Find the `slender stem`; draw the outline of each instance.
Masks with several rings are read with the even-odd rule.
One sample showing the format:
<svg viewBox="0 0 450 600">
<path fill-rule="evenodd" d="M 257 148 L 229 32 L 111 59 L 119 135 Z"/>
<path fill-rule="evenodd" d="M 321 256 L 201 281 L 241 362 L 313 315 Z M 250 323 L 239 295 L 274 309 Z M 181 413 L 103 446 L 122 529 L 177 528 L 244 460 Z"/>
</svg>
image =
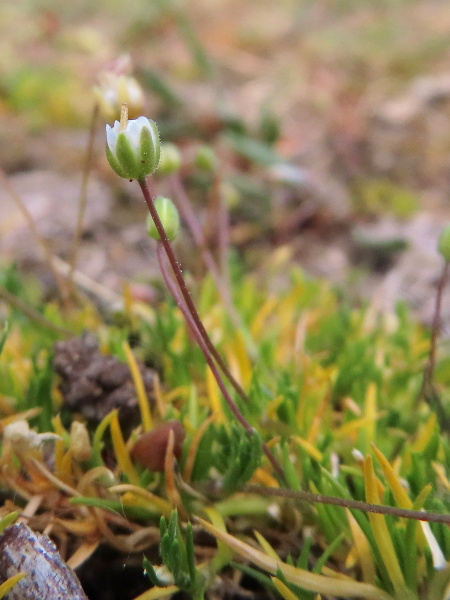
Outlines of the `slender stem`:
<svg viewBox="0 0 450 600">
<path fill-rule="evenodd" d="M 186 305 L 179 293 L 167 270 L 164 259 L 164 249 L 160 242 L 157 245 L 157 255 L 159 264 L 163 277 L 168 288 L 181 311 L 186 321 L 191 332 L 199 345 L 225 399 L 232 412 L 235 417 L 248 432 L 253 432 L 253 429 L 242 415 L 234 402 L 229 395 L 214 361 L 211 356 L 210 352 L 203 339 L 195 323 L 193 318 Z"/>
<path fill-rule="evenodd" d="M 185 302 L 200 333 L 212 355 L 222 371 L 228 379 L 235 390 L 245 402 L 248 398 L 242 388 L 234 378 L 220 355 L 213 345 L 199 316 L 196 308 L 191 298 L 180 269 L 160 219 L 156 210 L 148 188 L 146 180 L 137 181 L 141 188 L 143 195 L 160 237 L 161 242 L 163 246 Z"/>
<path fill-rule="evenodd" d="M 72 336 L 75 334 L 70 330 L 56 325 L 49 320 L 29 305 L 19 297 L 11 293 L 4 287 L 0 285 L 0 298 L 2 298 L 15 308 L 23 313 L 32 321 L 62 336 Z"/>
<path fill-rule="evenodd" d="M 222 299 L 226 310 L 235 328 L 243 333 L 248 351 L 254 357 L 257 353 L 256 346 L 249 331 L 244 325 L 243 321 L 240 314 L 235 307 L 230 292 L 228 281 L 228 277 L 224 275 L 225 271 L 225 264 L 220 270 L 207 244 L 204 233 L 195 214 L 188 196 L 185 190 L 180 177 L 176 172 L 170 176 L 170 180 L 173 194 L 176 200 L 176 204 L 189 228 L 195 243 L 199 249 L 205 266 L 213 278 L 220 295 Z M 219 231 L 220 236 L 219 247 L 227 248 L 228 242 L 228 226 L 226 210 L 222 209 L 219 215 L 220 220 Z M 243 400 L 246 394 L 242 391 L 244 395 L 240 394 Z M 221 251 L 223 257 L 226 251 Z"/>
<path fill-rule="evenodd" d="M 355 509 L 367 512 L 389 515 L 402 518 L 407 518 L 422 521 L 450 524 L 450 515 L 446 514 L 431 513 L 375 504 L 359 501 L 303 491 L 296 491 L 292 490 L 251 485 L 245 485 L 242 490 L 243 492 L 254 493 L 264 496 L 279 497 L 295 499 L 302 501 L 340 506 L 351 509 Z"/>
<path fill-rule="evenodd" d="M 51 253 L 46 240 L 42 237 L 37 228 L 33 219 L 33 218 L 21 196 L 15 190 L 5 172 L 0 167 L 0 179 L 7 191 L 18 207 L 28 226 L 35 240 L 42 250 L 46 262 L 53 275 L 64 305 L 67 309 L 68 295 L 68 289 L 66 283 L 60 275 L 54 264 L 54 258 Z"/>
<path fill-rule="evenodd" d="M 441 402 L 439 395 L 435 389 L 433 383 L 433 378 L 436 362 L 437 342 L 440 330 L 441 311 L 443 292 L 449 276 L 450 270 L 450 263 L 446 261 L 437 287 L 435 308 L 431 330 L 430 350 L 427 364 L 424 370 L 422 385 L 416 402 L 423 399 L 431 405 L 435 410 L 442 428 L 450 429 L 450 419 L 445 410 Z"/>
<path fill-rule="evenodd" d="M 224 204 L 220 187 L 221 181 L 220 175 L 216 172 L 210 194 L 210 198 L 211 212 L 215 211 L 216 215 L 214 220 L 217 224 L 217 244 L 220 269 L 223 277 L 228 278 L 228 261 L 229 239 L 229 223 L 228 212 Z"/>
<path fill-rule="evenodd" d="M 73 242 L 71 257 L 69 262 L 70 266 L 69 278 L 73 286 L 73 276 L 76 265 L 82 234 L 83 222 L 87 204 L 87 190 L 88 182 L 91 170 L 94 148 L 95 134 L 99 113 L 99 105 L 95 102 L 92 113 L 88 137 L 87 147 L 82 177 L 76 227 Z"/>
<path fill-rule="evenodd" d="M 242 321 L 239 314 L 233 304 L 229 288 L 214 259 L 206 243 L 204 235 L 178 174 L 173 174 L 170 179 L 172 185 L 172 189 L 177 201 L 177 205 L 190 230 L 194 240 L 200 251 L 204 263 L 206 267 L 211 274 L 223 300 L 234 326 L 238 328 L 242 328 Z"/>
<path fill-rule="evenodd" d="M 431 384 L 434 371 L 436 359 L 437 341 L 440 329 L 441 310 L 443 293 L 449 275 L 450 263 L 446 262 L 440 278 L 438 284 L 436 296 L 435 312 L 434 313 L 431 331 L 430 353 L 426 373 L 428 379 Z"/>
<path fill-rule="evenodd" d="M 198 329 L 196 324 L 189 310 L 179 292 L 174 282 L 167 271 L 164 258 L 164 249 L 161 243 L 157 244 L 157 254 L 160 268 L 166 284 L 174 299 L 181 311 L 192 333 L 204 355 L 206 360 L 227 403 L 237 421 L 253 436 L 254 430 L 239 410 L 239 409 L 230 396 L 208 348 Z M 271 451 L 265 443 L 263 443 L 263 449 L 267 457 L 280 477 L 284 479 L 284 473 L 282 468 Z"/>
</svg>

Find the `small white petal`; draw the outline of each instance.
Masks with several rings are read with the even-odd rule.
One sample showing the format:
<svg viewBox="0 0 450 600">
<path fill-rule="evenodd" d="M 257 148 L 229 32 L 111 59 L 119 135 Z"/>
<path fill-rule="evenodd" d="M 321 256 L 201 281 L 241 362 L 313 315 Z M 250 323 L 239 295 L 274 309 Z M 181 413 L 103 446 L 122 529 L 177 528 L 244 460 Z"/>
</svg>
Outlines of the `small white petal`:
<svg viewBox="0 0 450 600">
<path fill-rule="evenodd" d="M 440 570 L 446 568 L 448 564 L 442 551 L 434 535 L 428 522 L 420 521 L 420 524 L 430 549 L 432 555 L 433 565 L 436 570 Z"/>
<path fill-rule="evenodd" d="M 107 144 L 112 154 L 115 156 L 116 147 L 117 141 L 117 137 L 120 131 L 120 122 L 116 120 L 113 127 L 106 125 Z"/>
<path fill-rule="evenodd" d="M 359 463 L 365 462 L 364 461 L 364 457 L 362 453 L 357 449 L 356 448 L 352 450 L 352 455 L 355 461 Z"/>
<path fill-rule="evenodd" d="M 144 116 L 140 116 L 135 120 L 142 128 L 142 126 L 146 126 L 149 127 L 150 125 L 149 120 L 148 118 Z"/>
<path fill-rule="evenodd" d="M 111 126 L 107 124 L 106 127 L 106 134 L 107 144 L 110 151 L 114 154 L 115 147 L 116 141 L 116 136 Z"/>
<path fill-rule="evenodd" d="M 129 121 L 125 132 L 127 136 L 129 142 L 132 147 L 133 151 L 137 153 L 139 151 L 140 141 L 140 135 L 142 127 L 138 122 L 138 120 Z"/>
</svg>

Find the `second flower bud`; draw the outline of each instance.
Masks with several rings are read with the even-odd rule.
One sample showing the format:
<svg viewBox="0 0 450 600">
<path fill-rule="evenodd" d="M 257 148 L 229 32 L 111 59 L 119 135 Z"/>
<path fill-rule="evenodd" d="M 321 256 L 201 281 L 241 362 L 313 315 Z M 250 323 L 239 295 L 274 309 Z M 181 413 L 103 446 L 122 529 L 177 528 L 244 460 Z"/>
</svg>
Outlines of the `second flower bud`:
<svg viewBox="0 0 450 600">
<path fill-rule="evenodd" d="M 159 195 L 154 201 L 154 204 L 159 217 L 165 230 L 167 237 L 170 241 L 174 240 L 178 234 L 180 227 L 180 220 L 178 210 L 172 201 L 168 198 Z M 151 215 L 148 215 L 147 220 L 147 232 L 150 237 L 159 241 L 160 237 Z"/>
</svg>

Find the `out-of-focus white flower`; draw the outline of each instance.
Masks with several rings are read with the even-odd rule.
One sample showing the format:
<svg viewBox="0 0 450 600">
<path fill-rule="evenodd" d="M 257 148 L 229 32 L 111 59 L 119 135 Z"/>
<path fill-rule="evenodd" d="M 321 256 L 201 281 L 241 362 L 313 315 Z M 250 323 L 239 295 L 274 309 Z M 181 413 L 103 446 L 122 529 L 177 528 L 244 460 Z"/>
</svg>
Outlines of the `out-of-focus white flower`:
<svg viewBox="0 0 450 600">
<path fill-rule="evenodd" d="M 134 120 L 127 121 L 126 115 L 120 122 L 116 121 L 113 127 L 106 125 L 106 155 L 111 167 L 120 176 L 125 178 L 141 180 L 155 171 L 158 166 L 160 158 L 160 142 L 158 129 L 154 121 L 142 116 Z"/>
<path fill-rule="evenodd" d="M 60 439 L 60 436 L 51 432 L 39 434 L 33 430 L 30 429 L 27 421 L 23 420 L 19 420 L 9 424 L 4 427 L 3 436 L 3 441 L 10 444 L 14 451 L 19 452 L 24 452 L 36 449 L 40 447 L 44 441 Z"/>
<path fill-rule="evenodd" d="M 98 84 L 94 88 L 94 96 L 100 108 L 101 113 L 107 121 L 119 117 L 122 104 L 126 103 L 128 105 L 130 116 L 141 114 L 143 109 L 144 97 L 142 89 L 139 83 L 134 77 L 127 75 L 118 75 L 110 70 L 101 74 L 98 79 Z"/>
<path fill-rule="evenodd" d="M 132 62 L 129 54 L 125 54 L 118 57 L 108 65 L 102 73 L 98 76 L 97 83 L 94 87 L 93 92 L 101 113 L 105 120 L 110 121 L 119 118 L 121 111 L 121 106 L 127 103 L 130 116 L 134 117 L 142 114 L 143 110 L 144 95 L 141 87 L 137 80 L 131 76 L 132 70 Z"/>
</svg>

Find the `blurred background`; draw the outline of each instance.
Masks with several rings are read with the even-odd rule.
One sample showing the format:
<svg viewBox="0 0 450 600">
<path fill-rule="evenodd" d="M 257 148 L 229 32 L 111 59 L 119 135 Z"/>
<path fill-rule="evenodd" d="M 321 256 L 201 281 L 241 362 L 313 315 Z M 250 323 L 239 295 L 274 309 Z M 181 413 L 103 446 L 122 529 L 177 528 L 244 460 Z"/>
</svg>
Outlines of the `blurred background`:
<svg viewBox="0 0 450 600">
<path fill-rule="evenodd" d="M 158 122 L 163 142 L 176 142 L 182 154 L 181 178 L 214 247 L 215 230 L 212 189 L 220 183 L 220 197 L 228 210 L 230 255 L 277 286 L 291 265 L 299 265 L 309 273 L 338 283 L 353 302 L 369 299 L 376 307 L 389 308 L 404 298 L 423 322 L 430 323 L 441 260 L 435 249 L 437 238 L 450 216 L 450 12 L 446 0 L 386 0 L 375 3 L 363 0 L 277 0 L 214 0 L 102 0 L 67 3 L 44 0 L 3 1 L 0 5 L 0 249 L 0 264 L 17 263 L 21 269 L 35 273 L 51 291 L 53 283 L 13 194 L 19 195 L 54 254 L 66 262 L 71 252 L 95 97 L 93 91 L 103 73 L 125 63 L 144 90 L 144 114 Z M 104 156 L 104 126 L 109 120 L 104 115 L 97 118 L 81 246 L 76 267 L 83 274 L 119 294 L 124 280 L 149 287 L 149 298 L 157 267 L 143 224 L 146 212 L 137 187 L 113 174 Z M 214 151 L 218 166 L 214 179 L 197 167 L 194 156 L 206 144 Z M 185 265 L 195 269 L 197 259 L 187 232 L 178 245 Z M 157 192 L 171 194 L 165 178 L 155 178 Z M 450 320 L 450 302 L 445 302 L 444 319 Z"/>
</svg>

